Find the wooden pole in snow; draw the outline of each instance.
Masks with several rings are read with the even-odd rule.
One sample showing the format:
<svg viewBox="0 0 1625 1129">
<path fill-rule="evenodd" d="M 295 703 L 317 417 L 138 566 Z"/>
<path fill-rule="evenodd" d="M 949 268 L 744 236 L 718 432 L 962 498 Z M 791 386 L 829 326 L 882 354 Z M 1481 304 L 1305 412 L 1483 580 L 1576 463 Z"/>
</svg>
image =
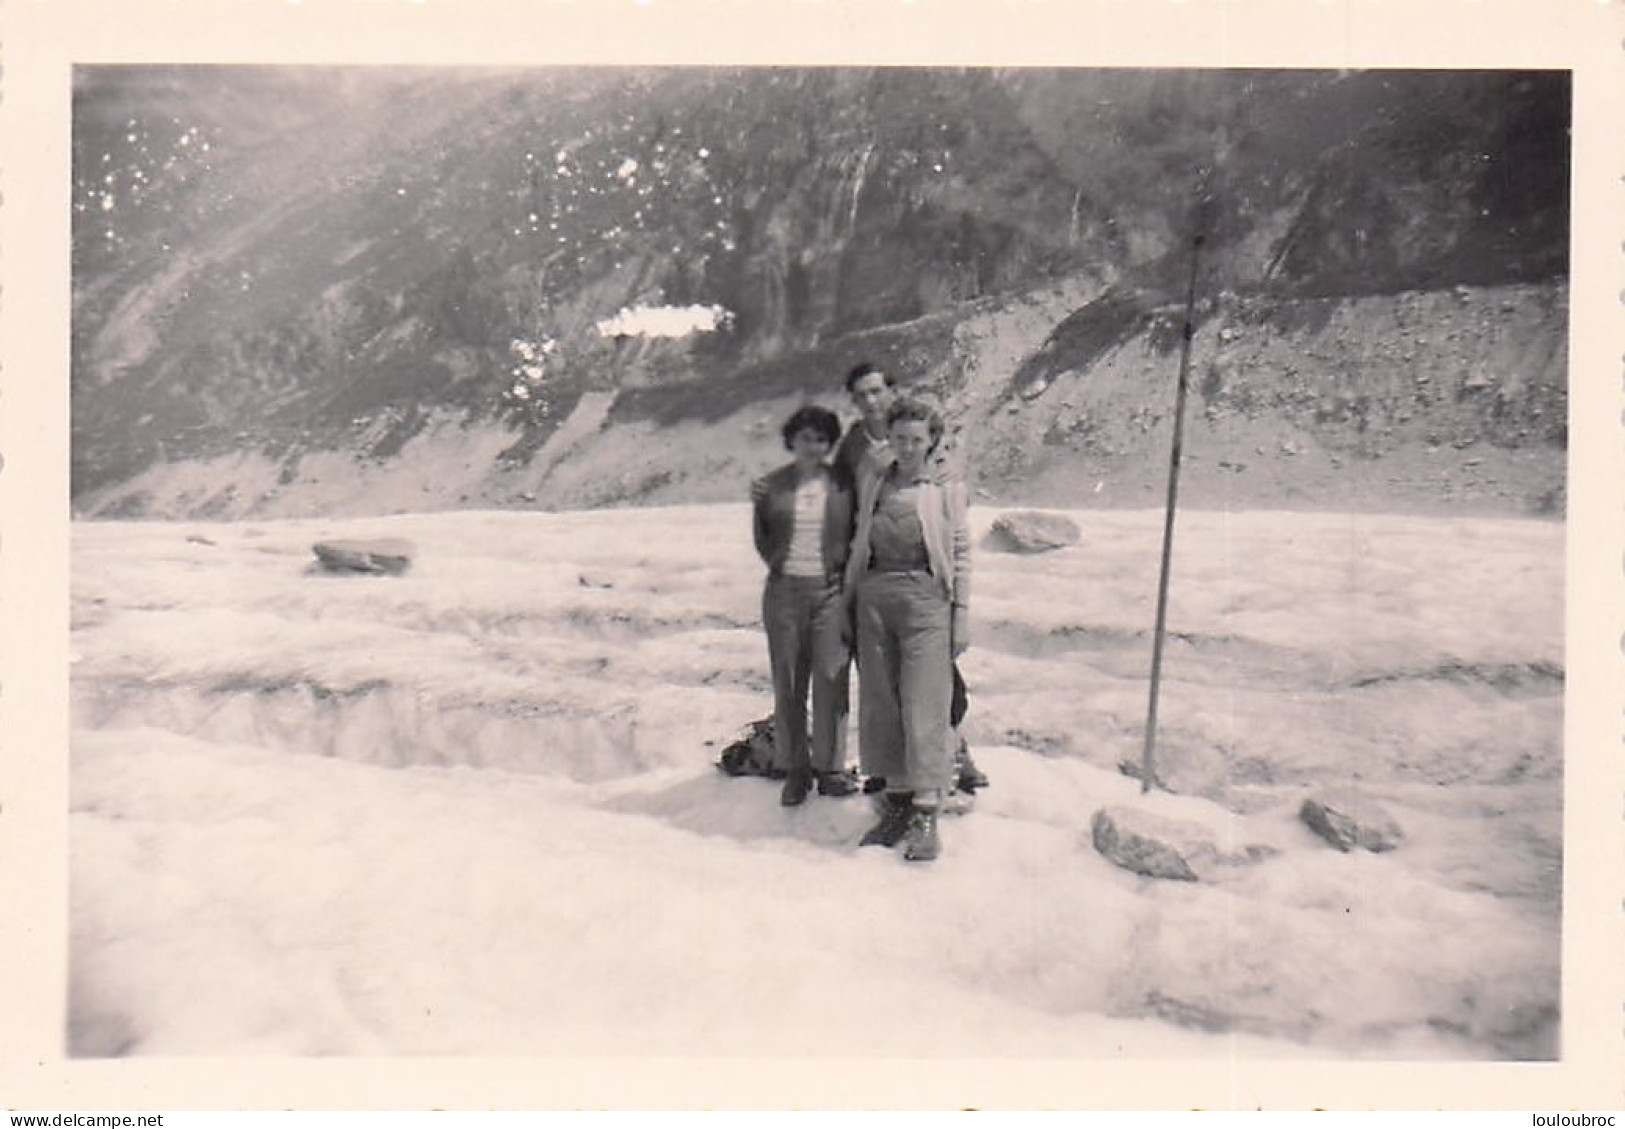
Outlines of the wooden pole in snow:
<svg viewBox="0 0 1625 1129">
<path fill-rule="evenodd" d="M 1194 308 L 1199 254 L 1205 239 L 1204 215 L 1211 201 L 1205 190 L 1201 194 L 1191 251 L 1190 273 L 1182 332 L 1181 357 L 1178 375 L 1164 530 L 1163 534 L 1148 708 L 1141 765 L 1142 795 L 1150 790 L 1154 776 L 1154 754 L 1173 536 L 1182 448 L 1183 425 L 1188 389 L 1189 367 L 1194 329 Z"/>
</svg>

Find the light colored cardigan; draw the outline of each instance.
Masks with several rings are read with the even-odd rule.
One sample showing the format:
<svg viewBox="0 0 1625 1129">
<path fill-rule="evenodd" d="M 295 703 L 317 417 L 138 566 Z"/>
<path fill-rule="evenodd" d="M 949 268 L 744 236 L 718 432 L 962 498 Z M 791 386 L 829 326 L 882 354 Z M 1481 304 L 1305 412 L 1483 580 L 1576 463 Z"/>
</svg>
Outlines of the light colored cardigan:
<svg viewBox="0 0 1625 1129">
<path fill-rule="evenodd" d="M 967 517 L 968 502 L 964 482 L 935 479 L 919 483 L 916 495 L 916 503 L 932 573 L 951 605 L 960 609 L 968 608 L 970 585 L 970 538 Z M 858 483 L 857 520 L 845 574 L 844 594 L 848 604 L 855 598 L 857 584 L 867 570 L 870 562 L 873 518 L 885 475 L 867 475 Z"/>
</svg>

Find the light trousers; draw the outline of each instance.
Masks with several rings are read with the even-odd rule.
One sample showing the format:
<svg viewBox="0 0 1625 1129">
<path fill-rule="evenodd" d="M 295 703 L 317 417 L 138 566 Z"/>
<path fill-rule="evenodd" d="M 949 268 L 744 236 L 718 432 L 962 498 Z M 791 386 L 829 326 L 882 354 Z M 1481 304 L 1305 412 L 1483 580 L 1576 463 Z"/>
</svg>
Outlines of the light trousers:
<svg viewBox="0 0 1625 1129">
<path fill-rule="evenodd" d="M 935 577 L 923 571 L 865 573 L 859 580 L 856 595 L 856 619 L 860 692 L 859 725 L 861 763 L 865 774 L 885 777 L 889 791 L 913 791 L 921 806 L 928 806 L 952 785 L 953 771 L 949 721 L 952 693 L 951 606 Z"/>
</svg>

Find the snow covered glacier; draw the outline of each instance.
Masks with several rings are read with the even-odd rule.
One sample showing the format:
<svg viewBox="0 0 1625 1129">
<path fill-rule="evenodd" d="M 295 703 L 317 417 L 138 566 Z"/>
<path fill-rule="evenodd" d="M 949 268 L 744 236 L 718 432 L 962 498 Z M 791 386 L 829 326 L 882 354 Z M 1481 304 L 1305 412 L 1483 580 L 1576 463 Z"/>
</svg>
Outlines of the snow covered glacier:
<svg viewBox="0 0 1625 1129">
<path fill-rule="evenodd" d="M 1141 748 L 1161 514 L 1081 511 L 1082 543 L 1041 557 L 978 552 L 967 732 L 994 784 L 945 829 L 945 856 L 924 869 L 855 844 L 870 815 L 862 798 L 780 808 L 775 787 L 713 771 L 720 743 L 771 707 L 755 560 L 742 505 L 561 513 L 465 513 L 259 523 L 74 525 L 70 1048 L 77 1054 L 827 1054 L 1115 1056 L 1232 1054 L 1334 1057 L 1549 1058 L 1557 1053 L 1561 848 L 1563 527 L 1549 522 L 1258 512 L 1181 515 L 1158 743 L 1177 793 L 1147 796 L 1118 768 Z M 1114 868 L 1090 846 L 1090 815 L 1112 803 L 1142 804 L 1272 851 L 1197 883 L 1158 882 Z M 1296 820 L 1300 800 L 1320 787 L 1353 784 L 1380 799 L 1408 835 L 1396 852 L 1338 854 Z M 327 536 L 407 537 L 418 557 L 404 577 L 333 577 L 312 570 L 311 543 Z"/>
</svg>

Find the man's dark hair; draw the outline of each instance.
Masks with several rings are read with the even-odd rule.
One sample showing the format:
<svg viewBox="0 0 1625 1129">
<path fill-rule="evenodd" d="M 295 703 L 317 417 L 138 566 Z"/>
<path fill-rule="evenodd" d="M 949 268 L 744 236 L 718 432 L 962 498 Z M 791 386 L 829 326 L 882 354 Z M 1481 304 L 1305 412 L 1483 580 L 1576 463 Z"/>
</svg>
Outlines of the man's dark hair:
<svg viewBox="0 0 1625 1129">
<path fill-rule="evenodd" d="M 888 387 L 895 387 L 895 381 L 891 374 L 868 362 L 863 362 L 850 369 L 845 378 L 845 390 L 850 394 L 859 380 L 871 374 L 880 373 Z"/>
<path fill-rule="evenodd" d="M 832 411 L 813 405 L 805 405 L 797 410 L 786 420 L 780 430 L 786 450 L 792 449 L 792 442 L 796 434 L 804 430 L 813 430 L 824 436 L 833 447 L 838 441 L 841 434 L 839 420 Z"/>
<path fill-rule="evenodd" d="M 905 396 L 896 400 L 887 412 L 887 425 L 888 429 L 899 421 L 914 421 L 927 423 L 931 440 L 931 450 L 935 451 L 945 431 L 945 423 L 941 414 L 929 403 L 919 398 Z"/>
</svg>

